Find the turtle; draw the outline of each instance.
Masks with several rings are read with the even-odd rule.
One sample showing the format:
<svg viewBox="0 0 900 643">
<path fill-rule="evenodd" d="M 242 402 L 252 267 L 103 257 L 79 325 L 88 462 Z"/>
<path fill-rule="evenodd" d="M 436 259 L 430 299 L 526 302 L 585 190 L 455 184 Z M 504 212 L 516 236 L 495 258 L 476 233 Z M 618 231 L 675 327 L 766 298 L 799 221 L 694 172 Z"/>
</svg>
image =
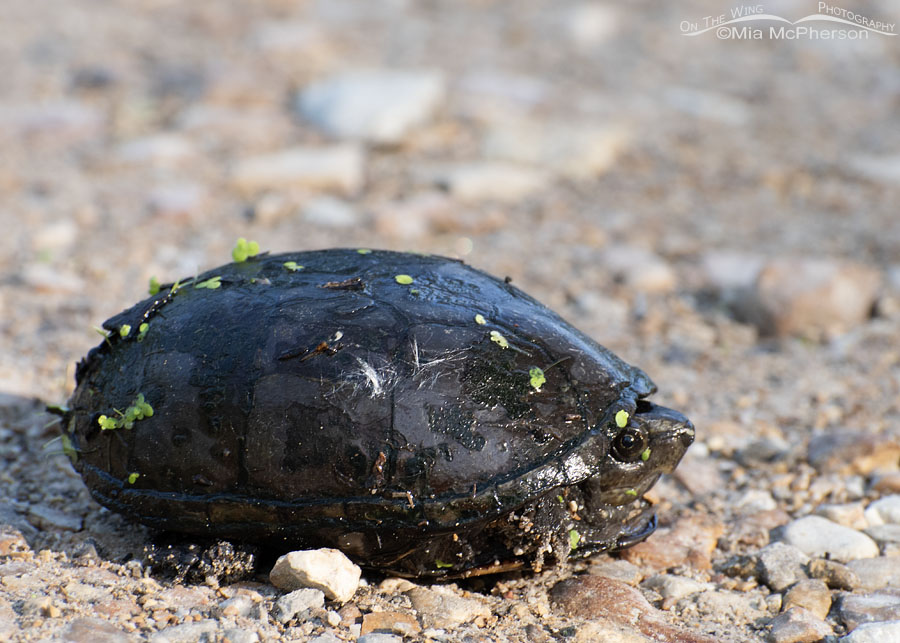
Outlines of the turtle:
<svg viewBox="0 0 900 643">
<path fill-rule="evenodd" d="M 515 569 L 539 569 L 554 562 L 630 546 L 648 537 L 657 526 L 655 510 L 643 496 L 662 474 L 671 472 L 694 439 L 694 427 L 684 415 L 646 400 L 657 388 L 641 369 L 631 366 L 510 283 L 453 259 L 425 254 L 346 248 L 276 254 L 258 253 L 183 281 L 154 287 L 152 295 L 102 324 L 107 337 L 76 365 L 76 387 L 64 413 L 62 434 L 66 451 L 98 504 L 161 531 L 255 543 L 280 550 L 336 547 L 364 567 L 409 577 L 465 576 Z"/>
</svg>

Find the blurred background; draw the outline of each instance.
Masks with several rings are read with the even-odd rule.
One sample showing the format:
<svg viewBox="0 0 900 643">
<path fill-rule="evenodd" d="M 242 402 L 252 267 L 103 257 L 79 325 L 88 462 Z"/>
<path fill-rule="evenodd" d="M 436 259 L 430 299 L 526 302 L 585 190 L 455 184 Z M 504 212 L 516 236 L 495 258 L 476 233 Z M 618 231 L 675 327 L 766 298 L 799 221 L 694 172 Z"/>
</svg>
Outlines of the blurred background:
<svg viewBox="0 0 900 643">
<path fill-rule="evenodd" d="M 874 34 L 860 40 L 720 40 L 714 31 L 690 38 L 680 25 L 729 12 L 737 5 L 718 2 L 661 3 L 313 0 L 195 3 L 164 0 L 47 0 L 38 3 L 4 2 L 0 26 L 0 297 L 0 390 L 60 401 L 72 387 L 72 364 L 100 339 L 90 328 L 145 296 L 149 277 L 169 282 L 227 262 L 236 237 L 247 237 L 271 252 L 341 246 L 407 249 L 454 256 L 515 282 L 631 361 L 676 364 L 667 389 L 691 394 L 696 353 L 723 342 L 752 347 L 771 334 L 829 340 L 877 314 L 893 315 L 892 291 L 900 282 L 900 75 L 898 38 Z M 793 20 L 816 11 L 814 2 L 767 3 L 765 9 Z M 897 23 L 893 3 L 871 1 L 853 7 L 871 18 Z M 806 279 L 804 308 L 793 310 L 798 294 L 784 289 L 799 275 Z"/>
</svg>

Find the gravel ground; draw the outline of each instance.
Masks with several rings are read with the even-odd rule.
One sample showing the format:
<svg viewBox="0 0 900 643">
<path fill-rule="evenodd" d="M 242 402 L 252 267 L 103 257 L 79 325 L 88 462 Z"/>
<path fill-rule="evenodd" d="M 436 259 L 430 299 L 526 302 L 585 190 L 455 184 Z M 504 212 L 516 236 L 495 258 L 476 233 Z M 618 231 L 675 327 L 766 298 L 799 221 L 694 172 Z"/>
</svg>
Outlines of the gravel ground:
<svg viewBox="0 0 900 643">
<path fill-rule="evenodd" d="M 731 5 L 709 2 L 660 3 L 313 1 L 178 3 L 159 0 L 5 2 L 0 29 L 0 192 L 0 342 L 0 640 L 112 641 L 400 640 L 485 641 L 733 641 L 900 640 L 900 126 L 900 50 L 894 37 L 873 34 L 865 40 L 718 39 L 714 31 L 686 38 L 679 25 L 731 10 Z M 654 400 L 687 412 L 699 435 L 677 473 L 651 490 L 663 520 L 657 535 L 632 550 L 546 571 L 450 584 L 415 584 L 365 573 L 355 597 L 345 603 L 298 594 L 286 602 L 265 574 L 237 583 L 176 583 L 138 562 L 150 534 L 95 505 L 59 448 L 42 405 L 64 402 L 73 388 L 74 363 L 100 340 L 91 328 L 143 297 L 151 276 L 170 282 L 225 262 L 237 237 L 254 239 L 271 252 L 341 246 L 407 249 L 453 256 L 513 281 L 630 362 L 644 367 L 660 387 Z M 898 22 L 895 4 L 871 1 L 853 10 L 874 20 Z M 764 8 L 793 21 L 816 10 L 815 2 L 790 1 Z M 299 609 L 283 621 L 288 602 Z"/>
</svg>

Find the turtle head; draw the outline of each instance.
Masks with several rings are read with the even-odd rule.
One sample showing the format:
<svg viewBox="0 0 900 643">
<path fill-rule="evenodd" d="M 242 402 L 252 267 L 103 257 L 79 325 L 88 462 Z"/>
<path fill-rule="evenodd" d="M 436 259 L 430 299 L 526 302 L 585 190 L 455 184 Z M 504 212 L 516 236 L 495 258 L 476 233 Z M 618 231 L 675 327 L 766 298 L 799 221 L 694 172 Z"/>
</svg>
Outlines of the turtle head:
<svg viewBox="0 0 900 643">
<path fill-rule="evenodd" d="M 609 452 L 597 475 L 593 476 L 590 482 L 592 502 L 615 506 L 628 504 L 639 498 L 653 486 L 661 474 L 673 471 L 694 439 L 694 426 L 686 417 L 677 411 L 642 400 L 638 400 L 634 415 L 620 410 L 609 427 L 610 443 Z"/>
</svg>

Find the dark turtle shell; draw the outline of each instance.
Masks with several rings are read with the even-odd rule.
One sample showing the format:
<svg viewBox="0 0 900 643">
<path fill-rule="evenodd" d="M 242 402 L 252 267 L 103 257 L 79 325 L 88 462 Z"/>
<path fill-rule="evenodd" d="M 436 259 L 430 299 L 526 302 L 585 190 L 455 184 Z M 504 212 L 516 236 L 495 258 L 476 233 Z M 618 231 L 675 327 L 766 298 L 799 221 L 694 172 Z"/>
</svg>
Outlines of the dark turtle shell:
<svg viewBox="0 0 900 643">
<path fill-rule="evenodd" d="M 339 249 L 254 257 L 211 270 L 191 280 L 169 286 L 103 324 L 110 335 L 79 364 L 66 425 L 77 467 L 98 503 L 155 528 L 276 544 L 283 547 L 333 546 L 364 564 L 414 574 L 440 574 L 517 557 L 535 558 L 540 546 L 523 537 L 522 517 L 547 498 L 564 509 L 538 512 L 557 532 L 572 503 L 567 491 L 592 479 L 595 498 L 601 497 L 601 471 L 624 418 L 636 416 L 639 399 L 655 390 L 648 377 L 566 323 L 559 316 L 508 283 L 448 258 L 381 251 Z M 625 517 L 604 508 L 600 549 L 621 541 Z M 587 487 L 573 502 L 584 511 L 592 493 Z M 645 517 L 638 538 L 653 530 Z M 651 486 L 659 471 L 646 475 Z"/>
</svg>

